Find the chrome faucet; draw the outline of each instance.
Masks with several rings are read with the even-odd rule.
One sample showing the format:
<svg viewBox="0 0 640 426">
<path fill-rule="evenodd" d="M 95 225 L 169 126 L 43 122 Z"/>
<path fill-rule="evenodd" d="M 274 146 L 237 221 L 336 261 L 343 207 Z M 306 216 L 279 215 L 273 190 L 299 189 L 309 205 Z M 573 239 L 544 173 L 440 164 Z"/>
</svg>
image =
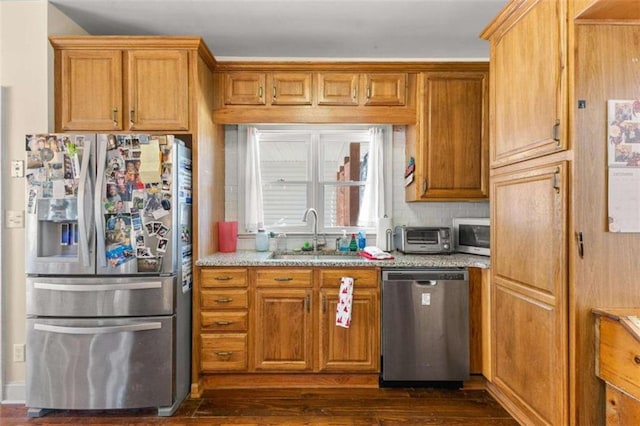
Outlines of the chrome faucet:
<svg viewBox="0 0 640 426">
<path fill-rule="evenodd" d="M 309 213 L 313 213 L 314 218 L 313 235 L 313 252 L 317 252 L 318 248 L 318 215 L 317 211 L 313 208 L 310 208 L 306 209 L 303 215 L 302 221 L 306 223 L 308 219 Z"/>
</svg>

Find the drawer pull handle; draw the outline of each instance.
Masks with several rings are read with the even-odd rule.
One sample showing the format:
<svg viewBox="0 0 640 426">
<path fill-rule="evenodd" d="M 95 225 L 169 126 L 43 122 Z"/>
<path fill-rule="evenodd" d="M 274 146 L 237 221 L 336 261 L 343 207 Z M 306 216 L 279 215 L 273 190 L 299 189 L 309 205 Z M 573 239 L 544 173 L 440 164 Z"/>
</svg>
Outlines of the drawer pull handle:
<svg viewBox="0 0 640 426">
<path fill-rule="evenodd" d="M 234 322 L 230 321 L 216 321 L 216 325 L 224 326 L 229 325 L 230 325 Z"/>
<path fill-rule="evenodd" d="M 640 364 L 640 355 L 636 355 L 634 358 L 634 362 L 637 364 Z"/>
<path fill-rule="evenodd" d="M 222 281 L 227 281 L 232 279 L 232 277 L 230 276 L 219 276 L 215 277 L 215 280 Z"/>
<path fill-rule="evenodd" d="M 234 353 L 231 351 L 221 351 L 219 352 L 215 352 L 215 355 L 221 358 L 229 358 Z"/>
<path fill-rule="evenodd" d="M 215 302 L 220 303 L 228 303 L 232 302 L 233 299 L 231 298 L 218 298 L 220 299 L 216 299 Z"/>
<path fill-rule="evenodd" d="M 290 277 L 275 277 L 274 280 L 277 281 L 291 281 L 294 279 Z"/>
</svg>

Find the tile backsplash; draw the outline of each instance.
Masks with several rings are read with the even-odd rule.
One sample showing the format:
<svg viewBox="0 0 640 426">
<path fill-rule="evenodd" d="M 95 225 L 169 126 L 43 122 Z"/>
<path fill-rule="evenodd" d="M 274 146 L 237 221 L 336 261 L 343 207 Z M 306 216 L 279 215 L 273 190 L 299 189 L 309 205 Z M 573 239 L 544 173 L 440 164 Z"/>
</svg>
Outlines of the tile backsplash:
<svg viewBox="0 0 640 426">
<path fill-rule="evenodd" d="M 489 217 L 489 202 L 420 202 L 408 203 L 404 201 L 405 140 L 406 140 L 405 126 L 393 126 L 392 161 L 392 217 L 394 225 L 427 226 L 452 226 L 452 218 L 457 217 Z M 238 126 L 225 126 L 225 162 L 227 166 L 225 172 L 225 220 L 238 220 L 238 177 L 235 165 L 238 164 Z M 254 249 L 254 236 L 240 236 L 238 243 L 238 249 Z M 305 240 L 304 236 L 290 238 L 289 248 L 295 247 Z M 368 235 L 368 245 L 373 244 L 374 235 Z"/>
</svg>

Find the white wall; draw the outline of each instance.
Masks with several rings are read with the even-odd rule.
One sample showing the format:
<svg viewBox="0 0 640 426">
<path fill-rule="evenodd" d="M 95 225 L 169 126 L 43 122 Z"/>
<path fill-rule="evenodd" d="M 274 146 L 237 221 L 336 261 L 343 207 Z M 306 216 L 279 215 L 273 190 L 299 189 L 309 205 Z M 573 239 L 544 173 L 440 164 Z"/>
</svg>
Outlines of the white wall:
<svg viewBox="0 0 640 426">
<path fill-rule="evenodd" d="M 24 134 L 31 132 L 47 132 L 53 130 L 53 78 L 52 53 L 47 36 L 53 34 L 86 34 L 81 28 L 44 0 L 0 1 L 0 86 L 5 88 L 4 106 L 5 114 L 4 142 L 2 159 L 2 197 L 5 210 L 24 210 L 24 199 L 25 184 L 23 178 L 10 178 L 9 161 L 24 159 Z M 24 229 L 3 229 L 2 251 L 2 329 L 2 353 L 3 385 L 1 398 L 3 402 L 24 400 L 25 363 L 14 363 L 12 357 L 12 345 L 25 343 L 25 318 Z"/>
</svg>

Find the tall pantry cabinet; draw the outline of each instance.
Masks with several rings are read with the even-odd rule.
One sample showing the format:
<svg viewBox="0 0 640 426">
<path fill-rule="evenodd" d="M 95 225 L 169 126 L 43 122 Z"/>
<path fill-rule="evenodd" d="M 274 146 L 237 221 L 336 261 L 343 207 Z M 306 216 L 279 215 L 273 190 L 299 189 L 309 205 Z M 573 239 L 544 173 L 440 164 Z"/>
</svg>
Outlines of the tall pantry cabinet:
<svg viewBox="0 0 640 426">
<path fill-rule="evenodd" d="M 606 99 L 640 99 L 640 84 L 637 60 L 640 55 L 640 9 L 630 2 L 614 0 L 515 0 L 510 2 L 482 34 L 491 45 L 491 148 L 492 288 L 492 376 L 488 385 L 490 391 L 522 424 L 579 425 L 605 424 L 604 386 L 595 375 L 595 322 L 590 310 L 596 307 L 640 307 L 640 290 L 636 283 L 640 268 L 632 255 L 640 250 L 640 235 L 607 233 L 606 122 Z M 583 244 L 578 244 L 577 235 L 582 235 Z"/>
</svg>

